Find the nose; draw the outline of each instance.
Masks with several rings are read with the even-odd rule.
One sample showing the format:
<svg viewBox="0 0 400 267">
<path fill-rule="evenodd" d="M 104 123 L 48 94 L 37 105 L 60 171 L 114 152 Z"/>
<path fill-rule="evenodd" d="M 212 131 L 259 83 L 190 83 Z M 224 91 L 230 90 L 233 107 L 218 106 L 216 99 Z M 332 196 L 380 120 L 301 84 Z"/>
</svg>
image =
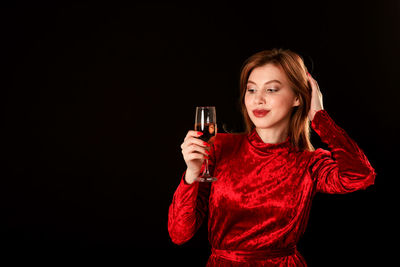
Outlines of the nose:
<svg viewBox="0 0 400 267">
<path fill-rule="evenodd" d="M 266 98 L 263 92 L 262 91 L 260 92 L 259 90 L 255 96 L 254 101 L 255 105 L 265 104 L 266 102 Z"/>
</svg>

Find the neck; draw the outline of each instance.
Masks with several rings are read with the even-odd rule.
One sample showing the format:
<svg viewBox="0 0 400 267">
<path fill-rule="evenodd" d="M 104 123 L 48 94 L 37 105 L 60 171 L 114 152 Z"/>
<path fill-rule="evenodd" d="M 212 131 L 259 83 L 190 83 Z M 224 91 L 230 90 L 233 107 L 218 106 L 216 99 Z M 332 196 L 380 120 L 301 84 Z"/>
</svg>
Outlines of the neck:
<svg viewBox="0 0 400 267">
<path fill-rule="evenodd" d="M 288 131 L 287 129 L 279 130 L 264 129 L 256 128 L 257 133 L 264 143 L 268 143 L 272 144 L 281 143 L 285 141 L 287 139 L 288 135 Z"/>
</svg>

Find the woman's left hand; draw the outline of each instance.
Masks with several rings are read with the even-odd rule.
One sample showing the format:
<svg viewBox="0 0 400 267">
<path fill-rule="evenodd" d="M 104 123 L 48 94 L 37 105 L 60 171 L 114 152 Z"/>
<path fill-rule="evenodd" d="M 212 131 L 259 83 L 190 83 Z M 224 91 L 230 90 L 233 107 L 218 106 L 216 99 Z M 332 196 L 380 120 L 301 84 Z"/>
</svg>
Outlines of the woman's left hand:
<svg viewBox="0 0 400 267">
<path fill-rule="evenodd" d="M 308 79 L 312 89 L 312 93 L 311 106 L 308 114 L 308 118 L 312 121 L 315 115 L 319 110 L 323 110 L 323 99 L 322 94 L 319 88 L 318 84 L 315 79 L 312 78 L 311 74 L 308 73 Z"/>
</svg>

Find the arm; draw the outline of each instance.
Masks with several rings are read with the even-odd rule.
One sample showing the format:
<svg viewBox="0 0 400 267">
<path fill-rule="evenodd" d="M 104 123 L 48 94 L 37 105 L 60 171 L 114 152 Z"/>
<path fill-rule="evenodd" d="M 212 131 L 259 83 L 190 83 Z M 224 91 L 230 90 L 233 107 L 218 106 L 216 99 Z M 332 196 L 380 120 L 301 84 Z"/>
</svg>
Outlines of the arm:
<svg viewBox="0 0 400 267">
<path fill-rule="evenodd" d="M 185 176 L 188 175 L 193 175 L 186 170 L 182 177 L 179 185 L 174 194 L 172 202 L 169 208 L 168 219 L 168 228 L 169 234 L 173 242 L 179 245 L 184 243 L 193 237 L 201 225 L 208 211 L 208 201 L 211 187 L 211 183 L 205 182 L 194 182 L 191 184 L 186 183 Z M 215 160 L 214 145 L 212 145 L 210 150 L 209 169 L 211 173 L 213 173 Z M 204 169 L 204 162 L 201 169 L 201 174 Z M 192 178 L 187 180 L 193 180 Z"/>
<path fill-rule="evenodd" d="M 317 180 L 317 191 L 327 193 L 347 193 L 366 188 L 374 183 L 376 173 L 363 152 L 353 140 L 348 135 L 344 130 L 335 124 L 335 123 L 325 110 L 321 110 L 316 113 L 311 125 L 320 137 L 322 141 L 328 145 L 330 151 L 325 150 L 320 148 L 316 150 L 311 165 L 311 171 L 313 179 Z"/>
<path fill-rule="evenodd" d="M 202 223 L 207 213 L 208 207 L 209 188 L 210 184 L 208 183 L 203 183 L 195 182 L 192 184 L 188 184 L 185 182 L 185 178 L 186 170 L 177 189 L 174 194 L 172 202 L 169 208 L 168 221 L 168 230 L 172 241 L 179 245 L 184 243 L 191 239 Z"/>
</svg>

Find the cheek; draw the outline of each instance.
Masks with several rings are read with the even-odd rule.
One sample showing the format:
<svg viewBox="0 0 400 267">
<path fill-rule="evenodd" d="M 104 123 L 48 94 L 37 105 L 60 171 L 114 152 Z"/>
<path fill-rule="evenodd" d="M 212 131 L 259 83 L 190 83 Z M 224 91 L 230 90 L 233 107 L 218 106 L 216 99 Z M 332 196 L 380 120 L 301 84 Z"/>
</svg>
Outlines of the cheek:
<svg viewBox="0 0 400 267">
<path fill-rule="evenodd" d="M 249 109 L 250 98 L 247 93 L 244 98 L 244 103 L 247 109 Z"/>
<path fill-rule="evenodd" d="M 286 97 L 274 97 L 276 98 L 271 98 L 270 101 L 271 106 L 276 107 L 274 108 L 279 108 L 286 109 L 291 106 L 288 98 Z"/>
</svg>

